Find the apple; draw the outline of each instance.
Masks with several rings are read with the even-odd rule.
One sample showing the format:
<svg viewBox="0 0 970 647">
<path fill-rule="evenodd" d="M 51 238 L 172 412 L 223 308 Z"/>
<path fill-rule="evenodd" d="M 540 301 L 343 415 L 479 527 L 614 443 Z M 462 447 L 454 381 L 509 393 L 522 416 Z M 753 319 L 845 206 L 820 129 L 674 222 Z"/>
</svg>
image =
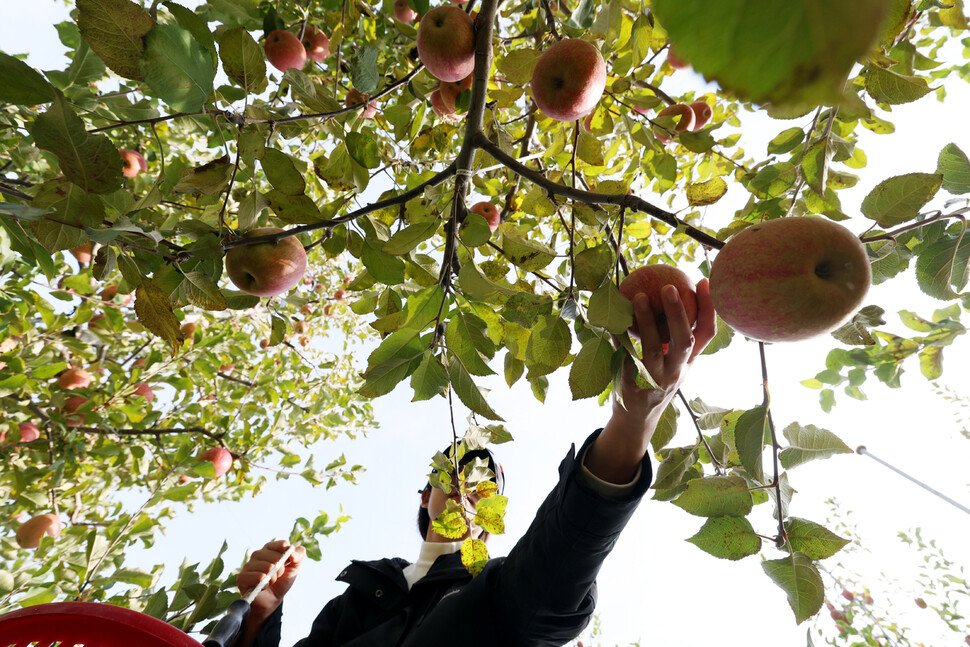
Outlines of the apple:
<svg viewBox="0 0 970 647">
<path fill-rule="evenodd" d="M 670 66 L 676 70 L 685 69 L 691 66 L 679 56 L 671 45 L 668 49 L 667 57 L 667 61 Z"/>
<path fill-rule="evenodd" d="M 233 363 L 228 364 L 224 364 L 219 367 L 219 372 L 228 374 L 233 371 L 235 367 Z"/>
<path fill-rule="evenodd" d="M 221 476 L 229 470 L 233 462 L 233 456 L 227 449 L 220 447 L 215 447 L 207 450 L 200 455 L 198 461 L 210 461 L 214 464 L 216 478 Z"/>
<path fill-rule="evenodd" d="M 472 17 L 456 6 L 441 6 L 430 10 L 420 20 L 417 36 L 417 48 L 419 58 L 432 76 L 443 82 L 455 82 L 463 79 L 473 72 L 475 63 L 475 34 Z"/>
<path fill-rule="evenodd" d="M 351 277 L 347 276 L 343 278 L 343 285 L 348 286 L 352 283 L 353 279 Z"/>
<path fill-rule="evenodd" d="M 114 301 L 118 290 L 117 286 L 108 286 L 103 289 L 100 296 L 103 301 L 109 302 Z M 129 305 L 132 299 L 131 294 L 123 294 L 121 297 L 121 306 L 123 307 Z"/>
<path fill-rule="evenodd" d="M 456 112 L 453 98 L 447 97 L 439 87 L 429 95 L 429 99 L 435 114 L 449 122 L 458 120 Z"/>
<path fill-rule="evenodd" d="M 604 60 L 598 49 L 589 42 L 579 39 L 564 39 L 557 42 L 544 51 L 536 63 L 531 81 L 532 96 L 541 111 L 552 119 L 565 122 L 581 119 L 596 107 L 605 89 L 607 74 Z"/>
<path fill-rule="evenodd" d="M 731 237 L 715 258 L 710 271 L 710 289 L 715 310 L 728 325 L 750 338 L 762 341 L 793 341 L 811 338 L 834 330 L 852 315 L 862 304 L 871 283 L 871 269 L 865 249 L 857 237 L 844 227 L 821 217 L 785 217 L 754 225 Z"/>
<path fill-rule="evenodd" d="M 307 57 L 307 50 L 296 35 L 286 30 L 274 30 L 267 35 L 264 50 L 267 60 L 282 73 L 291 68 L 302 69 L 306 63 Z"/>
<path fill-rule="evenodd" d="M 144 397 L 147 403 L 151 404 L 155 398 L 154 391 L 148 384 L 140 383 L 134 388 L 133 395 L 141 396 Z"/>
<path fill-rule="evenodd" d="M 329 37 L 322 31 L 317 29 L 311 25 L 307 25 L 302 41 L 307 57 L 312 60 L 317 62 L 321 62 L 329 56 L 330 48 L 330 44 Z"/>
<path fill-rule="evenodd" d="M 108 328 L 105 315 L 103 314 L 99 314 L 92 316 L 88 323 L 88 328 L 101 329 L 106 329 Z"/>
<path fill-rule="evenodd" d="M 680 103 L 667 106 L 658 112 L 657 117 L 672 117 L 677 119 L 672 130 L 676 133 L 678 133 L 693 129 L 695 118 L 695 111 L 688 105 Z M 665 129 L 658 127 L 654 127 L 654 134 L 659 140 L 665 143 L 670 141 L 671 137 L 668 133 L 669 129 Z"/>
<path fill-rule="evenodd" d="M 122 160 L 122 173 L 124 177 L 131 178 L 137 176 L 140 172 L 147 171 L 147 163 L 143 155 L 131 149 L 120 149 L 119 153 Z"/>
<path fill-rule="evenodd" d="M 334 316 L 334 311 L 333 304 L 326 304 L 324 307 L 323 311 L 325 316 Z"/>
<path fill-rule="evenodd" d="M 494 233 L 500 224 L 500 212 L 497 206 L 490 202 L 483 201 L 477 203 L 471 207 L 470 212 L 483 216 L 488 224 L 490 231 Z"/>
<path fill-rule="evenodd" d="M 38 427 L 31 423 L 20 423 L 18 426 L 18 430 L 20 437 L 20 442 L 31 442 L 38 439 L 40 436 L 40 431 Z"/>
<path fill-rule="evenodd" d="M 926 609 L 928 605 L 927 604 L 922 598 L 915 598 L 915 603 L 918 607 L 922 609 Z"/>
<path fill-rule="evenodd" d="M 345 107 L 359 106 L 365 104 L 362 114 L 364 118 L 371 119 L 376 115 L 377 107 L 375 102 L 371 102 L 367 103 L 370 95 L 362 93 L 355 88 L 351 88 L 348 93 L 345 99 Z"/>
<path fill-rule="evenodd" d="M 689 321 L 692 325 L 696 322 L 697 312 L 696 292 L 693 283 L 685 273 L 675 267 L 662 264 L 642 266 L 630 273 L 619 285 L 619 292 L 632 303 L 636 295 L 642 293 L 648 297 L 651 310 L 656 319 L 660 342 L 667 343 L 671 338 L 662 298 L 662 290 L 665 285 L 672 285 L 677 288 L 679 294 Z M 631 336 L 639 338 L 639 330 L 635 321 L 629 329 Z"/>
<path fill-rule="evenodd" d="M 18 527 L 15 534 L 18 545 L 24 548 L 33 549 L 38 547 L 43 536 L 57 537 L 61 531 L 61 522 L 58 516 L 53 514 L 43 514 L 30 519 Z"/>
<path fill-rule="evenodd" d="M 414 21 L 418 16 L 417 12 L 409 6 L 407 0 L 395 0 L 393 6 L 395 18 L 401 22 L 410 23 Z"/>
<path fill-rule="evenodd" d="M 303 315 L 308 316 L 312 315 L 314 311 L 312 307 L 308 304 L 304 304 L 300 309 L 300 311 Z"/>
<path fill-rule="evenodd" d="M 334 292 L 333 299 L 337 301 L 341 301 L 345 299 L 347 294 L 346 290 L 342 289 L 339 289 Z"/>
<path fill-rule="evenodd" d="M 305 321 L 296 321 L 293 326 L 294 331 L 298 334 L 306 334 L 309 330 L 309 324 Z"/>
<path fill-rule="evenodd" d="M 91 262 L 92 258 L 92 243 L 89 242 L 69 250 L 69 253 L 75 257 L 80 264 L 86 264 Z"/>
<path fill-rule="evenodd" d="M 260 341 L 260 347 L 265 350 L 269 348 L 271 344 L 270 340 L 268 339 L 264 339 Z"/>
<path fill-rule="evenodd" d="M 264 243 L 234 247 L 228 251 L 225 261 L 227 272 L 231 281 L 242 291 L 259 297 L 271 297 L 287 291 L 298 284 L 306 270 L 307 258 L 303 246 L 296 237 L 290 236 L 282 239 L 275 243 Z M 282 229 L 271 227 L 253 229 L 245 234 L 246 238 L 282 233 Z"/>
<path fill-rule="evenodd" d="M 298 338 L 300 343 L 304 348 L 306 347 L 310 344 L 311 340 L 306 336 L 302 336 Z"/>
<path fill-rule="evenodd" d="M 454 105 L 458 95 L 463 91 L 470 89 L 473 83 L 473 75 L 471 73 L 462 80 L 453 82 L 440 82 L 439 89 L 443 97 L 449 104 Z"/>
<path fill-rule="evenodd" d="M 60 374 L 58 378 L 58 384 L 62 389 L 71 390 L 81 388 L 86 388 L 91 384 L 93 377 L 89 372 L 79 368 L 69 368 Z"/>
<path fill-rule="evenodd" d="M 62 412 L 67 419 L 66 426 L 72 428 L 81 426 L 87 414 L 72 415 L 83 405 L 89 400 L 82 396 L 72 396 L 66 399 Z"/>
<path fill-rule="evenodd" d="M 713 109 L 706 101 L 696 101 L 688 105 L 694 113 L 694 122 L 690 130 L 693 131 L 697 131 L 701 129 L 709 123 L 713 115 Z"/>
<path fill-rule="evenodd" d="M 854 601 L 854 597 L 855 597 L 853 593 L 845 589 L 844 589 L 841 594 L 843 598 L 851 602 Z"/>
<path fill-rule="evenodd" d="M 132 367 L 143 368 L 147 365 L 147 361 L 145 357 L 139 357 L 133 362 Z"/>
</svg>

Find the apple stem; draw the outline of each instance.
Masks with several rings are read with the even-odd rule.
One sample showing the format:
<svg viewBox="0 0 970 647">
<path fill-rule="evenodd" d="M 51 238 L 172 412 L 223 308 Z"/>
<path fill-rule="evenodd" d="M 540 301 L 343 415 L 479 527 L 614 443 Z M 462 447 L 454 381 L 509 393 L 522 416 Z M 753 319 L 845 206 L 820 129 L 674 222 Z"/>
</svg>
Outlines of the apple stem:
<svg viewBox="0 0 970 647">
<path fill-rule="evenodd" d="M 718 460 L 699 426 L 698 418 L 690 406 L 686 398 L 681 389 L 678 389 L 677 393 L 690 416 L 698 433 L 700 441 L 704 446 L 708 453 L 715 468 L 717 475 L 723 475 L 723 467 L 719 460 Z"/>
</svg>

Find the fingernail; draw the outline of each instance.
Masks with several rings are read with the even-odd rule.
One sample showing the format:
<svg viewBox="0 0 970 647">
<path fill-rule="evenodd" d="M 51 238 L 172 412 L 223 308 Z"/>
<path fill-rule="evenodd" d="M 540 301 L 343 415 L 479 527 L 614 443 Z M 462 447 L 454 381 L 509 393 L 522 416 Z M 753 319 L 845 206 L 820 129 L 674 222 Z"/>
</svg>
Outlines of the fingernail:
<svg viewBox="0 0 970 647">
<path fill-rule="evenodd" d="M 638 310 L 643 311 L 647 311 L 649 303 L 649 299 L 646 294 L 638 293 L 635 297 L 635 306 Z"/>
<path fill-rule="evenodd" d="M 668 285 L 663 287 L 664 296 L 667 301 L 672 304 L 676 304 L 679 300 L 679 293 L 676 287 L 672 285 Z"/>
</svg>

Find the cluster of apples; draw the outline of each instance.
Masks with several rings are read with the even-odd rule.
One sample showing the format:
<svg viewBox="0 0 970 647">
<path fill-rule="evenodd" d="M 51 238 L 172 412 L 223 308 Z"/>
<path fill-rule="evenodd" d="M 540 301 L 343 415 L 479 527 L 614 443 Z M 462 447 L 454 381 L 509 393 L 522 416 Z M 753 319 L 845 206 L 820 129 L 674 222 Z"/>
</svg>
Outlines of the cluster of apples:
<svg viewBox="0 0 970 647">
<path fill-rule="evenodd" d="M 674 134 L 687 131 L 698 131 L 709 123 L 713 115 L 713 108 L 706 101 L 696 101 L 690 104 L 678 103 L 666 106 L 658 112 L 657 118 L 670 117 L 675 119 L 673 130 Z M 655 127 L 654 134 L 659 140 L 665 143 L 669 142 L 672 137 L 667 129 Z"/>
<path fill-rule="evenodd" d="M 754 340 L 772 342 L 804 340 L 832 331 L 854 314 L 862 304 L 871 284 L 871 270 L 866 250 L 858 238 L 843 226 L 823 218 L 809 217 L 786 217 L 754 225 L 733 236 L 717 254 L 710 270 L 710 292 L 715 311 L 732 328 Z M 663 313 L 661 290 L 667 284 L 677 288 L 691 324 L 696 323 L 697 307 L 694 285 L 683 272 L 674 267 L 658 264 L 639 268 L 627 276 L 619 286 L 621 294 L 632 301 L 636 294 L 643 293 L 649 298 L 662 342 L 669 342 L 669 332 Z"/>
<path fill-rule="evenodd" d="M 267 34 L 264 49 L 267 60 L 279 71 L 284 72 L 289 68 L 302 69 L 309 59 L 320 63 L 330 55 L 330 44 L 329 37 L 322 31 L 311 25 L 306 25 L 302 42 L 297 35 L 289 31 L 281 29 L 275 30 Z"/>
</svg>

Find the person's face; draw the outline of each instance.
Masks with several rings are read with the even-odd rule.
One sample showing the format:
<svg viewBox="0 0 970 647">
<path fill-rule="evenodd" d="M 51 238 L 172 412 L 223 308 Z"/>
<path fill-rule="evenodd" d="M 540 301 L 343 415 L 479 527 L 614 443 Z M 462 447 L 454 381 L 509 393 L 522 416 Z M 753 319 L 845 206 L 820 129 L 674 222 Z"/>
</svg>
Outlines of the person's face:
<svg viewBox="0 0 970 647">
<path fill-rule="evenodd" d="M 421 494 L 421 506 L 427 509 L 432 522 L 446 509 L 449 498 L 464 509 L 466 520 L 472 521 L 469 526 L 469 530 L 459 539 L 463 540 L 468 538 L 481 539 L 487 539 L 487 535 L 482 528 L 476 525 L 473 521 L 480 496 L 474 492 L 467 494 L 463 497 L 458 493 L 458 488 L 453 487 L 450 495 L 446 495 L 442 489 L 432 487 L 430 491 L 424 490 Z M 430 524 L 425 540 L 429 542 L 446 542 L 457 541 L 440 535 L 433 530 Z"/>
</svg>

